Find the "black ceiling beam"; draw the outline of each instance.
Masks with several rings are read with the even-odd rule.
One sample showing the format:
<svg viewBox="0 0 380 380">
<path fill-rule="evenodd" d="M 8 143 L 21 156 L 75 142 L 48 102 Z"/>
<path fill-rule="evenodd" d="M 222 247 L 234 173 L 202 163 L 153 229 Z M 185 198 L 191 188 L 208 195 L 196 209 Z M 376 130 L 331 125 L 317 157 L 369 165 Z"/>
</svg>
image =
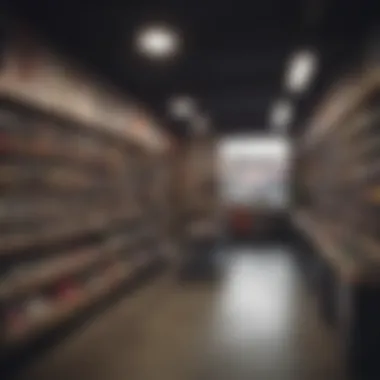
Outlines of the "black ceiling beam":
<svg viewBox="0 0 380 380">
<path fill-rule="evenodd" d="M 238 97 L 228 96 L 216 98 L 210 98 L 207 100 L 201 98 L 199 101 L 208 108 L 212 110 L 217 110 L 222 114 L 233 112 L 259 112 L 266 108 L 270 102 L 271 98 L 258 97 L 256 93 L 255 95 L 249 96 Z"/>
<path fill-rule="evenodd" d="M 175 84 L 170 90 L 178 89 L 193 94 L 194 96 L 207 98 L 217 96 L 222 96 L 230 94 L 239 96 L 243 94 L 256 94 L 265 97 L 270 93 L 276 92 L 280 89 L 283 75 L 282 73 L 277 72 L 270 76 L 254 75 L 247 77 L 228 76 L 222 77 L 198 77 L 194 78 L 190 77 Z"/>
</svg>

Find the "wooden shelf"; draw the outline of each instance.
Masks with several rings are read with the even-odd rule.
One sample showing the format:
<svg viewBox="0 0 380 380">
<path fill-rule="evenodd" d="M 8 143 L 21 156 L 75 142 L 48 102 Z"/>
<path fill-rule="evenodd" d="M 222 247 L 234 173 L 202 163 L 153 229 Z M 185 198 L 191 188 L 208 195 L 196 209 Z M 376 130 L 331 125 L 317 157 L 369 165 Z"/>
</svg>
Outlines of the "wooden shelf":
<svg viewBox="0 0 380 380">
<path fill-rule="evenodd" d="M 24 270 L 12 276 L 12 271 L 3 281 L 0 286 L 0 301 L 6 299 L 17 297 L 28 294 L 30 294 L 43 287 L 55 283 L 61 279 L 79 274 L 95 265 L 105 262 L 122 250 L 128 249 L 132 245 L 131 243 L 134 239 L 130 237 L 125 237 L 116 239 L 111 237 L 111 240 L 96 245 L 80 247 L 66 252 L 61 252 L 58 257 L 40 260 L 40 267 Z"/>
<path fill-rule="evenodd" d="M 0 148 L 0 154 L 3 156 L 37 160 L 45 161 L 48 160 L 55 160 L 59 159 L 65 162 L 74 164 L 87 166 L 91 168 L 103 168 L 112 172 L 113 171 L 120 168 L 123 163 L 123 159 L 122 155 L 108 154 L 104 154 L 103 150 L 99 150 L 90 152 L 82 149 L 78 146 L 78 149 L 73 149 L 69 152 L 65 149 L 60 149 L 62 145 L 53 143 L 53 142 L 42 144 L 22 144 L 16 139 L 7 139 L 7 146 L 1 145 Z"/>
<path fill-rule="evenodd" d="M 300 226 L 318 245 L 322 255 L 341 273 L 354 272 L 358 281 L 369 282 L 380 282 L 380 238 L 377 226 L 380 219 L 380 193 L 378 186 L 380 179 L 380 139 L 379 135 L 380 117 L 379 107 L 380 97 L 379 89 L 380 83 L 379 71 L 373 68 L 356 77 L 354 86 L 350 86 L 349 94 L 342 90 L 337 92 L 316 116 L 316 120 L 323 119 L 325 124 L 319 122 L 310 127 L 306 135 L 311 135 L 311 129 L 320 129 L 318 140 L 303 148 L 300 158 L 301 163 L 297 175 L 300 179 L 300 192 L 308 204 L 299 205 L 307 208 L 311 221 L 304 220 L 305 227 Z M 345 232 L 339 236 L 331 232 L 334 225 L 339 225 Z M 320 118 L 324 111 L 330 114 L 330 119 Z"/>
<path fill-rule="evenodd" d="M 18 188 L 32 188 L 36 190 L 53 191 L 53 190 L 61 193 L 86 190 L 99 185 L 98 179 L 94 176 L 76 171 L 71 169 L 66 169 L 52 168 L 52 173 L 45 173 L 42 168 L 38 174 L 35 174 L 25 171 L 25 168 L 15 166 L 3 167 L 0 168 L 0 186 L 2 192 L 11 191 Z"/>
<path fill-rule="evenodd" d="M 170 220 L 167 216 L 171 212 L 170 179 L 164 177 L 168 162 L 162 159 L 161 154 L 153 155 L 109 133 L 68 120 L 63 120 L 21 105 L 15 100 L 5 101 L 0 104 L 0 230 L 2 270 L 0 276 L 0 321 L 15 309 L 21 313 L 33 312 L 34 300 L 44 299 L 49 308 L 46 314 L 30 323 L 21 331 L 5 331 L 6 347 L 0 347 L 6 351 L 8 346 L 23 345 L 74 316 L 90 305 L 109 295 L 117 288 L 162 255 L 161 249 L 169 238 L 160 232 L 168 228 Z M 75 299 L 68 301 L 55 301 L 56 288 L 68 282 L 76 282 L 83 285 L 111 265 L 119 273 L 97 292 L 91 293 L 85 290 Z M 32 309 L 24 310 L 24 305 L 30 305 Z M 0 332 L 4 335 L 4 327 L 1 323 Z M 165 217 L 156 213 L 158 209 Z"/>
<path fill-rule="evenodd" d="M 340 277 L 347 282 L 354 283 L 360 282 L 371 283 L 380 283 L 380 278 L 377 273 L 373 273 L 360 259 L 356 259 L 349 255 L 341 243 L 334 239 L 333 234 L 326 225 L 326 223 L 321 222 L 317 222 L 315 218 L 305 212 L 298 212 L 294 217 L 294 223 L 301 231 L 307 235 L 317 248 L 318 252 L 335 270 Z"/>
<path fill-rule="evenodd" d="M 83 249 L 78 252 L 76 257 L 77 263 L 73 262 L 72 257 L 77 253 L 73 252 L 69 254 L 65 253 L 63 258 L 61 257 L 47 261 L 37 269 L 24 271 L 13 277 L 12 274 L 8 275 L 7 279 L 3 281 L 0 287 L 0 299 L 2 300 L 17 297 L 35 292 L 38 289 L 56 282 L 68 276 L 77 274 L 95 264 L 107 259 L 99 249 L 94 247 L 93 252 L 80 253 Z M 70 262 L 66 263 L 65 264 L 65 259 Z"/>
<path fill-rule="evenodd" d="M 194 222 L 190 224 L 189 225 L 187 231 L 189 237 L 194 238 L 215 237 L 216 237 L 218 233 L 218 229 L 214 221 L 211 222 L 207 220 L 207 221 Z"/>
<path fill-rule="evenodd" d="M 51 311 L 37 320 L 28 325 L 20 331 L 7 332 L 5 340 L 5 346 L 9 346 L 22 343 L 48 330 L 53 328 L 94 303 L 98 301 L 130 278 L 133 271 L 120 271 L 120 275 L 105 283 L 103 288 L 93 292 L 84 292 L 73 300 L 59 302 L 53 306 Z"/>
<path fill-rule="evenodd" d="M 138 217 L 139 213 L 127 215 L 123 214 L 114 216 L 114 218 L 110 218 L 106 216 L 96 219 L 85 220 L 79 225 L 73 223 L 71 217 L 67 222 L 63 221 L 62 225 L 57 231 L 54 227 L 52 230 L 46 230 L 42 235 L 38 236 L 34 234 L 30 236 L 21 235 L 10 237 L 7 241 L 3 236 L 2 241 L 2 249 L 0 252 L 0 257 L 3 255 L 16 255 L 21 251 L 25 250 L 31 247 L 47 246 L 70 240 L 74 240 L 84 235 L 94 233 L 102 233 L 116 224 L 130 221 Z"/>
</svg>

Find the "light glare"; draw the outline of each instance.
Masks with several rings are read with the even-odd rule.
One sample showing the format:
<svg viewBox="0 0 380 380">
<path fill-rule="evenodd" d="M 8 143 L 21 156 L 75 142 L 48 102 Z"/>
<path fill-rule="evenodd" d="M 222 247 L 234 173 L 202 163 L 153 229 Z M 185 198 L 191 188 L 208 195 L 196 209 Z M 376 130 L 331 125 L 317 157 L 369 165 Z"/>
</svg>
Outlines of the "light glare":
<svg viewBox="0 0 380 380">
<path fill-rule="evenodd" d="M 271 117 L 271 125 L 278 130 L 282 130 L 286 127 L 288 126 L 292 119 L 293 113 L 292 107 L 290 103 L 287 101 L 278 101 L 273 107 Z"/>
<path fill-rule="evenodd" d="M 288 69 L 286 73 L 286 88 L 290 91 L 294 93 L 299 93 L 305 91 L 310 85 L 317 68 L 317 60 L 316 55 L 309 51 L 302 51 L 294 55 L 290 61 Z"/>
<path fill-rule="evenodd" d="M 140 31 L 137 37 L 137 47 L 140 52 L 145 55 L 154 58 L 163 58 L 172 56 L 176 54 L 179 48 L 180 43 L 178 34 L 172 30 L 166 27 L 162 26 L 152 26 L 144 29 Z"/>
<path fill-rule="evenodd" d="M 169 104 L 169 111 L 172 116 L 173 117 L 177 119 L 182 119 L 181 120 L 190 118 L 191 117 L 195 114 L 195 105 L 192 99 L 188 97 L 176 97 L 172 99 L 171 100 Z"/>
</svg>

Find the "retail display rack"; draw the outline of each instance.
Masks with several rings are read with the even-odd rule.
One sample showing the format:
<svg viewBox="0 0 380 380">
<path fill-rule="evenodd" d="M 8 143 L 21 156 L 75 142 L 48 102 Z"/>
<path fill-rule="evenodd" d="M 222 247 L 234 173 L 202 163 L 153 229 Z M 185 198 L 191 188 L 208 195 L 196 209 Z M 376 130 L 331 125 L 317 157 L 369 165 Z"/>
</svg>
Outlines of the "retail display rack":
<svg viewBox="0 0 380 380">
<path fill-rule="evenodd" d="M 11 351 L 45 334 L 90 306 L 111 295 L 138 273 L 159 260 L 165 259 L 168 236 L 167 221 L 170 210 L 165 172 L 165 158 L 141 148 L 100 128 L 85 125 L 66 118 L 47 113 L 14 99 L 2 98 L 0 104 L 0 316 L 0 345 L 3 352 Z"/>
</svg>

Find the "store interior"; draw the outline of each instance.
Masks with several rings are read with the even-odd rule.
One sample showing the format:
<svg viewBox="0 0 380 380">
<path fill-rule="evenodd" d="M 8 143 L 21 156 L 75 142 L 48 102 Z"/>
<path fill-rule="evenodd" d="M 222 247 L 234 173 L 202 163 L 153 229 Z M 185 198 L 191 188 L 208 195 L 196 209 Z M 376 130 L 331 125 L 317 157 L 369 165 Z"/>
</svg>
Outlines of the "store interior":
<svg viewBox="0 0 380 380">
<path fill-rule="evenodd" d="M 84 3 L 14 0 L 1 4 L 0 41 L 0 378 L 20 380 L 246 380 L 250 379 L 293 380 L 375 380 L 380 378 L 380 314 L 379 170 L 377 162 L 379 144 L 380 36 L 378 29 L 380 10 L 375 2 L 306 1 L 288 0 L 227 7 L 215 1 L 145 1 Z"/>
</svg>

